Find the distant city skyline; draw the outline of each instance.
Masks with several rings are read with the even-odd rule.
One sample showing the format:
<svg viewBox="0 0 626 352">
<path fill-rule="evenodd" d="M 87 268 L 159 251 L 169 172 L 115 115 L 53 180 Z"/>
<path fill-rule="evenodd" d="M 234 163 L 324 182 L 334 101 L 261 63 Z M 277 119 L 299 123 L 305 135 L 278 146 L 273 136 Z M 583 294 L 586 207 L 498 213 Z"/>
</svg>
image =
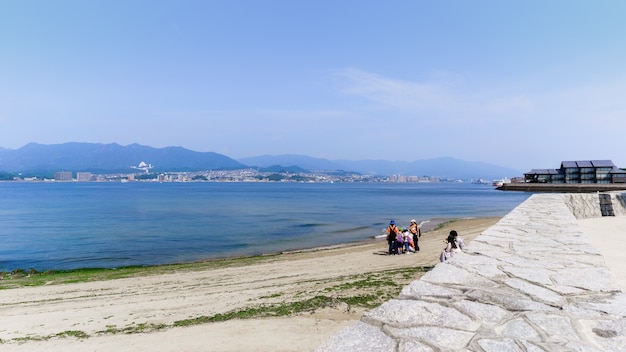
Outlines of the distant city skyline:
<svg viewBox="0 0 626 352">
<path fill-rule="evenodd" d="M 58 144 L 69 142 L 140 144 L 153 147 L 180 146 L 194 151 L 219 153 L 235 159 L 265 155 L 297 154 L 332 160 L 388 160 L 411 161 L 445 157 L 484 162 L 526 171 L 535 168 L 553 168 L 567 160 L 612 160 L 617 166 L 626 167 L 623 143 L 626 132 L 626 44 L 625 1 L 532 1 L 519 2 L 481 1 L 327 1 L 305 2 L 115 0 L 102 2 L 36 0 L 28 2 L 6 2 L 0 5 L 0 132 L 0 147 L 17 149 L 29 143 Z"/>
</svg>

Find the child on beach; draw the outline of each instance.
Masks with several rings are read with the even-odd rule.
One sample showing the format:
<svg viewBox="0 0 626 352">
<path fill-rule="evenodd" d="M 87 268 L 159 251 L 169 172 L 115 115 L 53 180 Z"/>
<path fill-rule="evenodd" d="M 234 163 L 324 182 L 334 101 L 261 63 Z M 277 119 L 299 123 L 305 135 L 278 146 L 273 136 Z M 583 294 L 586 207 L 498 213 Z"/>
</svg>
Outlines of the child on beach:
<svg viewBox="0 0 626 352">
<path fill-rule="evenodd" d="M 399 253 L 404 253 L 404 242 L 402 232 L 400 229 L 396 237 L 396 245 Z"/>
<path fill-rule="evenodd" d="M 411 235 L 409 231 L 406 227 L 404 227 L 402 233 L 403 240 L 404 246 L 404 253 L 406 254 L 413 253 L 415 252 L 413 240 Z"/>
</svg>

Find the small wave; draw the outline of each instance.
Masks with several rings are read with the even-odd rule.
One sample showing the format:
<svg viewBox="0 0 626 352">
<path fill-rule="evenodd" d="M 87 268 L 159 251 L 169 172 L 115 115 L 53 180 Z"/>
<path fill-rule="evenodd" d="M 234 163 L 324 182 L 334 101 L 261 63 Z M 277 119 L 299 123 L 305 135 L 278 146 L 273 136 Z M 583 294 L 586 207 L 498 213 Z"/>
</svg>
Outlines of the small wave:
<svg viewBox="0 0 626 352">
<path fill-rule="evenodd" d="M 357 231 L 368 230 L 371 228 L 367 226 L 361 226 L 359 227 L 355 227 L 339 230 L 333 231 L 333 233 L 341 234 L 342 233 L 348 233 Z"/>
<path fill-rule="evenodd" d="M 299 228 L 311 228 L 318 227 L 327 226 L 327 224 L 319 223 L 307 223 L 303 224 L 299 224 L 294 226 L 294 227 Z"/>
</svg>

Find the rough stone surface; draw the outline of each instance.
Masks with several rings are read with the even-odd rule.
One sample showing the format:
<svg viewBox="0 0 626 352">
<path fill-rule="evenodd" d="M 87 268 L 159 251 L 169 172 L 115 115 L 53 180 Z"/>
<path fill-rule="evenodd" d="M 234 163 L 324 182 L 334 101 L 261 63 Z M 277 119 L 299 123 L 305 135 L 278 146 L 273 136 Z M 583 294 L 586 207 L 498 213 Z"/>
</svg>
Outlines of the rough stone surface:
<svg viewBox="0 0 626 352">
<path fill-rule="evenodd" d="M 395 351 L 397 343 L 394 339 L 383 332 L 378 327 L 359 322 L 344 329 L 316 349 L 321 352 L 328 351 L 350 351 L 354 352 L 369 351 Z"/>
<path fill-rule="evenodd" d="M 626 351 L 626 294 L 622 293 L 599 252 L 579 228 L 575 219 L 601 216 L 599 194 L 535 194 L 477 237 L 465 250 L 446 262 L 437 265 L 420 279 L 405 287 L 400 296 L 364 314 L 361 321 L 346 328 L 317 348 L 317 352 L 360 351 L 525 351 L 533 352 L 562 351 Z M 612 192 L 610 196 L 612 209 L 616 216 L 626 215 L 626 192 Z"/>
</svg>

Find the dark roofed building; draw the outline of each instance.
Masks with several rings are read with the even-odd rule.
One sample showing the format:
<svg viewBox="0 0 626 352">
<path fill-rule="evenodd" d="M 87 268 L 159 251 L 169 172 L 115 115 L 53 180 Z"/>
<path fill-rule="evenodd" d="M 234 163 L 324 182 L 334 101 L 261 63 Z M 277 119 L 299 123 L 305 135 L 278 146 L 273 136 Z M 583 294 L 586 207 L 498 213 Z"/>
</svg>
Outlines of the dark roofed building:
<svg viewBox="0 0 626 352">
<path fill-rule="evenodd" d="M 533 169 L 529 172 L 524 174 L 526 182 L 543 183 L 564 183 L 564 178 L 563 174 L 558 171 L 560 170 L 554 169 Z"/>
<path fill-rule="evenodd" d="M 626 170 L 616 168 L 610 171 L 612 183 L 626 183 Z"/>
<path fill-rule="evenodd" d="M 559 169 L 534 169 L 524 174 L 526 182 L 535 183 L 563 183 L 574 184 L 578 183 L 587 184 L 591 184 L 626 183 L 626 170 L 622 170 L 616 167 L 611 160 L 584 160 L 582 161 L 562 161 Z"/>
</svg>

